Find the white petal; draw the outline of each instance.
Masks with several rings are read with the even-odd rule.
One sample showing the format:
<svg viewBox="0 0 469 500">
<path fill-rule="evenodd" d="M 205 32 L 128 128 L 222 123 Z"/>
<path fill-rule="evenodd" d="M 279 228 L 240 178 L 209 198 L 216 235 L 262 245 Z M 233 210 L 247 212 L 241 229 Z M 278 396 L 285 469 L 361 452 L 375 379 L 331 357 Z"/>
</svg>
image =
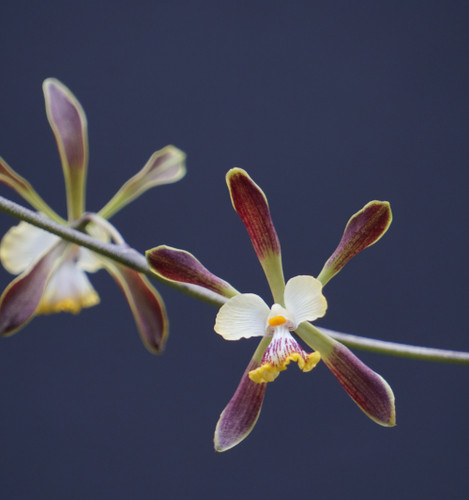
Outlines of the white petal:
<svg viewBox="0 0 469 500">
<path fill-rule="evenodd" d="M 44 314 L 65 311 L 74 313 L 78 313 L 82 308 L 96 305 L 99 301 L 99 296 L 89 281 L 84 271 L 78 268 L 73 258 L 67 258 L 57 269 L 50 278 L 47 284 L 40 303 L 37 313 Z"/>
<path fill-rule="evenodd" d="M 216 317 L 215 330 L 220 335 L 226 340 L 238 340 L 242 338 L 261 337 L 266 335 L 266 323 L 270 310 L 266 303 L 257 295 L 253 294 L 240 294 L 233 297 L 221 307 Z"/>
<path fill-rule="evenodd" d="M 78 266 L 84 270 L 89 273 L 93 273 L 103 268 L 104 267 L 98 254 L 82 246 L 78 255 Z M 111 239 L 108 233 L 105 229 L 95 224 L 88 224 L 86 231 L 89 235 L 97 239 L 106 243 L 110 243 Z"/>
<path fill-rule="evenodd" d="M 93 273 L 104 268 L 99 257 L 96 253 L 86 248 L 81 247 L 79 252 L 79 256 L 77 262 L 78 267 L 89 273 Z"/>
<path fill-rule="evenodd" d="M 286 285 L 284 295 L 284 300 L 286 308 L 295 318 L 297 325 L 304 321 L 313 321 L 318 318 L 324 316 L 327 308 L 327 302 L 322 293 L 322 284 L 314 277 L 305 275 L 301 275 L 290 279 Z"/>
<path fill-rule="evenodd" d="M 37 227 L 22 221 L 17 225 L 10 228 L 3 238 L 0 244 L 0 259 L 5 269 L 12 274 L 18 274 L 24 271 L 58 240 L 58 236 L 52 234 Z"/>
</svg>

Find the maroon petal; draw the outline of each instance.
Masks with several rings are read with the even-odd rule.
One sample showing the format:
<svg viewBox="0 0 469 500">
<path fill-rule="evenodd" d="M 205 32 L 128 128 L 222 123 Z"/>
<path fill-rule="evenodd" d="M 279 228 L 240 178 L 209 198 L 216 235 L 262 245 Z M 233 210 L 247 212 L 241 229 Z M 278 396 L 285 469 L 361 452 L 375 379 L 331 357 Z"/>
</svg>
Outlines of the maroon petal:
<svg viewBox="0 0 469 500">
<path fill-rule="evenodd" d="M 84 212 L 84 191 L 86 180 L 88 157 L 88 144 L 86 116 L 79 102 L 68 88 L 56 79 L 49 78 L 44 81 L 43 86 L 47 115 L 56 140 L 62 163 L 67 192 L 67 200 L 70 220 L 78 218 Z"/>
<path fill-rule="evenodd" d="M 51 275 L 60 264 L 66 255 L 67 242 L 61 241 L 54 246 L 28 270 L 23 273 L 11 282 L 5 290 L 0 299 L 0 334 L 6 336 L 13 334 L 28 323 L 33 317 L 39 305 L 46 285 Z"/>
<path fill-rule="evenodd" d="M 170 145 L 152 154 L 150 158 L 143 168 L 123 185 L 106 205 L 99 211 L 99 215 L 104 218 L 108 219 L 132 201 L 140 196 L 149 189 L 153 187 L 177 182 L 186 174 L 185 160 L 186 156 L 184 152 Z"/>
<path fill-rule="evenodd" d="M 384 426 L 395 426 L 395 415 L 394 396 L 390 387 L 382 377 L 372 370 L 356 357 L 348 348 L 337 342 L 336 341 L 333 351 L 326 356 L 322 356 L 322 359 L 349 395 L 362 410 L 373 420 L 377 423 Z"/>
<path fill-rule="evenodd" d="M 324 266 L 318 278 L 324 285 L 348 263 L 354 256 L 380 239 L 390 226 L 392 219 L 390 203 L 381 201 L 372 201 L 367 204 L 358 212 L 351 217 L 347 224 L 340 242 L 336 249 Z"/>
<path fill-rule="evenodd" d="M 228 172 L 226 178 L 233 206 L 241 219 L 247 230 L 256 253 L 263 268 L 276 301 L 283 302 L 284 279 L 281 258 L 281 252 L 279 240 L 271 218 L 268 203 L 265 195 L 261 189 L 250 177 L 245 171 L 239 168 L 234 168 Z"/>
<path fill-rule="evenodd" d="M 362 410 L 373 420 L 377 423 L 384 426 L 395 426 L 395 413 L 394 396 L 392 390 L 386 381 L 362 362 L 346 347 L 330 337 L 325 332 L 318 329 L 309 323 L 304 322 L 297 328 L 296 333 L 311 347 L 320 352 L 322 360 L 332 372 L 349 395 Z"/>
<path fill-rule="evenodd" d="M 29 202 L 30 194 L 33 190 L 31 184 L 24 178 L 15 172 L 7 163 L 3 158 L 0 158 L 0 182 L 4 183 L 13 189 L 21 196 Z"/>
<path fill-rule="evenodd" d="M 248 436 L 257 421 L 261 410 L 267 383 L 255 383 L 249 377 L 249 372 L 259 367 L 259 363 L 253 360 L 251 360 L 243 375 L 234 395 L 222 413 L 217 424 L 214 438 L 215 450 L 219 452 L 226 451 L 235 446 Z"/>
<path fill-rule="evenodd" d="M 233 206 L 241 219 L 247 230 L 257 255 L 261 261 L 271 253 L 280 254 L 280 245 L 277 234 L 272 221 L 266 196 L 260 188 L 243 169 L 235 168 L 229 171 L 226 177 L 230 193 Z"/>
<path fill-rule="evenodd" d="M 66 223 L 39 195 L 28 181 L 13 170 L 4 159 L 0 157 L 0 182 L 2 182 L 10 187 L 26 200 L 32 207 L 48 216 L 54 220 L 64 224 Z"/>
<path fill-rule="evenodd" d="M 229 298 L 239 293 L 233 287 L 207 270 L 193 255 L 186 251 L 170 247 L 165 245 L 162 245 L 146 251 L 146 256 L 149 266 L 155 273 L 164 278 L 172 281 L 197 285 Z"/>
<path fill-rule="evenodd" d="M 133 270 L 106 260 L 103 264 L 116 281 L 122 290 L 127 300 L 133 315 L 141 338 L 146 348 L 152 353 L 160 353 L 164 348 L 167 338 L 169 330 L 169 323 L 163 300 L 159 294 L 144 276 Z"/>
</svg>

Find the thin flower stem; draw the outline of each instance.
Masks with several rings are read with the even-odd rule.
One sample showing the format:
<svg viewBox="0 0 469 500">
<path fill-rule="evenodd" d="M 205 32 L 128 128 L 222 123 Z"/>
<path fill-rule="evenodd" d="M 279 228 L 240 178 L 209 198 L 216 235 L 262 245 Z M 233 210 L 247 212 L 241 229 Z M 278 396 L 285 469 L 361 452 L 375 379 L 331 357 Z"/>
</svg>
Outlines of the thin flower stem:
<svg viewBox="0 0 469 500">
<path fill-rule="evenodd" d="M 178 283 L 163 279 L 151 271 L 144 256 L 132 248 L 126 245 L 106 243 L 98 240 L 80 231 L 56 222 L 33 211 L 0 196 L 0 210 L 19 219 L 41 228 L 77 245 L 83 246 L 99 254 L 116 261 L 153 279 L 178 290 L 193 297 L 218 307 L 222 306 L 228 299 L 218 294 L 194 285 Z M 415 346 L 379 340 L 338 332 L 323 328 L 318 328 L 324 333 L 350 347 L 387 355 L 397 356 L 429 361 L 444 362 L 456 364 L 469 364 L 469 352 L 455 351 Z M 93 219 L 93 215 L 85 215 L 78 223 L 82 225 Z"/>
<path fill-rule="evenodd" d="M 457 364 L 469 365 L 469 352 L 458 351 L 416 346 L 380 340 L 349 334 L 339 332 L 320 327 L 315 327 L 319 330 L 351 348 L 355 348 L 376 353 L 416 359 L 425 361 L 442 362 Z"/>
</svg>

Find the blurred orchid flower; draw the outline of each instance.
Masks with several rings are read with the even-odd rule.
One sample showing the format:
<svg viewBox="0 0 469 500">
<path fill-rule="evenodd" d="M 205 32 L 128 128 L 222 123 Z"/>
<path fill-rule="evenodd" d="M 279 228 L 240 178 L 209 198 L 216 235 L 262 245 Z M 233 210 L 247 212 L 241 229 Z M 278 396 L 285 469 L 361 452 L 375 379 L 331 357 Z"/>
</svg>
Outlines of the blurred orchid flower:
<svg viewBox="0 0 469 500">
<path fill-rule="evenodd" d="M 5 336 L 11 335 L 23 327 L 36 315 L 64 311 L 76 313 L 99 302 L 99 296 L 90 283 L 86 274 L 105 268 L 116 281 L 127 299 L 143 342 L 150 352 L 157 353 L 163 349 L 168 332 L 168 321 L 164 304 L 159 294 L 144 276 L 111 260 L 29 224 L 23 221 L 9 230 L 0 243 L 0 259 L 4 267 L 10 272 L 18 275 L 5 290 L 0 299 L 0 333 Z M 59 216 L 39 195 L 28 181 L 15 172 L 4 160 L 0 157 L 0 181 L 8 185 L 26 200 L 33 208 L 57 222 L 77 228 L 102 241 L 126 245 L 118 231 L 106 220 L 151 187 L 176 182 L 185 175 L 185 154 L 173 146 L 168 146 L 154 153 L 143 168 L 120 188 L 112 199 L 96 214 L 85 214 L 85 191 L 88 161 L 88 141 L 86 116 L 80 104 L 70 90 L 57 80 L 49 77 L 43 84 L 47 116 L 57 143 L 65 179 L 68 221 Z"/>
<path fill-rule="evenodd" d="M 389 202 L 371 201 L 350 219 L 338 246 L 317 278 L 305 275 L 297 276 L 285 283 L 281 258 L 280 244 L 273 224 L 265 195 L 244 170 L 237 168 L 228 171 L 227 181 L 233 205 L 247 230 L 272 292 L 274 303 L 271 308 L 256 294 L 241 294 L 229 284 L 208 271 L 196 258 L 187 252 L 166 246 L 160 246 L 147 251 L 147 261 L 154 272 L 170 280 L 198 285 L 224 296 L 228 299 L 218 312 L 214 330 L 228 341 L 258 336 L 263 338 L 242 377 L 235 393 L 222 413 L 216 427 L 214 441 L 216 451 L 225 451 L 240 443 L 251 431 L 259 417 L 267 383 L 274 380 L 292 360 L 304 371 L 310 371 L 321 358 L 353 400 L 371 419 L 383 426 L 395 426 L 394 397 L 391 388 L 383 378 L 365 365 L 347 348 L 309 323 L 325 315 L 327 304 L 321 289 L 352 258 L 361 251 L 374 243 L 387 231 L 392 219 Z M 307 354 L 293 336 L 292 331 L 315 351 Z"/>
</svg>

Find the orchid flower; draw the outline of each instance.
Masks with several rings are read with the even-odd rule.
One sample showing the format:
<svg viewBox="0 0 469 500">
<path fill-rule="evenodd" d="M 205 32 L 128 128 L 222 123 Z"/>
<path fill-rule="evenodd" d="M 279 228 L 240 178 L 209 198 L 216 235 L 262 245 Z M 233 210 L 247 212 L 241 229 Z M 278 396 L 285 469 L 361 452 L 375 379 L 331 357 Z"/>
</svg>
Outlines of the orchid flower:
<svg viewBox="0 0 469 500">
<path fill-rule="evenodd" d="M 389 203 L 378 201 L 368 203 L 350 219 L 337 248 L 328 260 L 317 278 L 307 275 L 294 276 L 285 285 L 279 240 L 273 224 L 266 196 L 243 169 L 235 168 L 228 172 L 227 181 L 233 205 L 247 230 L 255 251 L 267 278 L 273 297 L 273 304 L 270 308 L 260 296 L 250 293 L 240 293 L 228 283 L 211 273 L 190 253 L 163 245 L 147 251 L 147 261 L 154 272 L 167 279 L 200 286 L 222 295 L 228 299 L 218 312 L 214 330 L 226 340 L 237 340 L 242 338 L 261 337 L 261 341 L 246 369 L 235 393 L 222 413 L 216 427 L 214 441 L 216 451 L 225 451 L 240 443 L 252 430 L 259 416 L 267 384 L 275 379 L 294 360 L 302 371 L 308 372 L 322 359 L 357 405 L 373 420 L 383 426 L 395 426 L 394 397 L 391 388 L 383 378 L 365 365 L 347 348 L 310 323 L 325 314 L 328 305 L 321 289 L 355 255 L 378 240 L 387 231 L 392 219 Z M 308 353 L 301 347 L 293 333 L 315 351 Z"/>
<path fill-rule="evenodd" d="M 132 312 L 139 332 L 144 344 L 150 352 L 157 353 L 163 349 L 168 332 L 168 320 L 164 304 L 159 294 L 144 276 L 114 261 L 22 221 L 7 232 L 0 243 L 0 259 L 6 270 L 18 275 L 6 289 L 0 299 L 0 333 L 5 336 L 11 335 L 23 327 L 36 315 L 63 311 L 77 313 L 86 307 L 95 305 L 101 300 L 85 274 L 105 269 L 110 273 L 124 293 Z M 110 242 L 126 247 L 125 242 L 117 231 L 107 220 L 119 210 L 153 186 L 176 182 L 185 175 L 185 154 L 173 146 L 168 146 L 152 154 L 145 166 L 122 186 L 111 200 L 96 214 L 85 214 L 85 191 L 88 161 L 88 141 L 86 116 L 79 102 L 67 87 L 55 79 L 49 78 L 43 84 L 47 116 L 56 140 L 65 179 L 68 220 L 64 220 L 41 198 L 28 181 L 15 172 L 4 160 L 0 157 L 0 180 L 14 190 L 39 212 L 57 222 L 79 229 L 104 242 Z"/>
</svg>

